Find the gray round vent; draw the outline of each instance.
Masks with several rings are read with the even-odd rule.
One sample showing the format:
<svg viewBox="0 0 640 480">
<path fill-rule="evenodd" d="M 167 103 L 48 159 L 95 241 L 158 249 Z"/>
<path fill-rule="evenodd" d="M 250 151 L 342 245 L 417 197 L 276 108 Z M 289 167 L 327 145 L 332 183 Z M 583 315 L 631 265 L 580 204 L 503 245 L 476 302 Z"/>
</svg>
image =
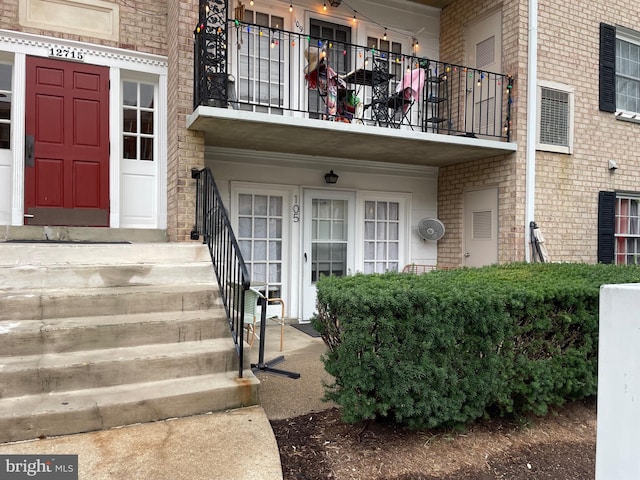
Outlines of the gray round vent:
<svg viewBox="0 0 640 480">
<path fill-rule="evenodd" d="M 428 240 L 435 241 L 440 240 L 444 236 L 445 230 L 444 224 L 439 220 L 435 218 L 423 218 L 419 223 L 417 228 L 419 236 L 424 240 Z"/>
</svg>

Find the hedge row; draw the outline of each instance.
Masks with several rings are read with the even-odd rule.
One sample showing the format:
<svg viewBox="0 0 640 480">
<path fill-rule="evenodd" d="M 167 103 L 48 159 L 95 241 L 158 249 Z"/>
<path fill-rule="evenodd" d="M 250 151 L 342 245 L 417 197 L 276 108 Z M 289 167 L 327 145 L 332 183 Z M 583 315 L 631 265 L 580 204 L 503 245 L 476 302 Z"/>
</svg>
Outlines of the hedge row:
<svg viewBox="0 0 640 480">
<path fill-rule="evenodd" d="M 313 321 L 329 348 L 324 360 L 326 369 L 336 381 L 326 389 L 326 397 L 340 404 L 344 420 L 350 422 L 380 418 L 387 418 L 413 428 L 428 428 L 468 424 L 491 413 L 545 414 L 549 407 L 594 395 L 597 387 L 597 344 L 599 289 L 602 284 L 640 282 L 640 268 L 608 265 L 562 264 L 511 264 L 481 268 L 431 272 L 423 275 L 395 273 L 322 278 L 317 282 L 318 315 Z"/>
</svg>

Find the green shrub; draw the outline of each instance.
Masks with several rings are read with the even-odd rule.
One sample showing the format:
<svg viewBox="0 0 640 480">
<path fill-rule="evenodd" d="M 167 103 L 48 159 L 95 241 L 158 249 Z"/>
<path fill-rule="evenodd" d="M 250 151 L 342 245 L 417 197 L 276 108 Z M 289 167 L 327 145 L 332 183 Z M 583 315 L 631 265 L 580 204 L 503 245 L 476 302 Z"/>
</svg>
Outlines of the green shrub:
<svg viewBox="0 0 640 480">
<path fill-rule="evenodd" d="M 549 407 L 595 394 L 597 386 L 597 338 L 599 289 L 601 284 L 639 282 L 640 268 L 603 265 L 564 264 L 511 264 L 482 268 L 432 272 L 422 275 L 390 273 L 381 275 L 357 275 L 346 277 L 323 277 L 317 282 L 318 314 L 313 324 L 321 333 L 329 348 L 324 360 L 326 369 L 334 378 L 334 383 L 326 389 L 326 397 L 340 404 L 344 421 L 354 422 L 367 419 L 386 418 L 416 429 L 466 424 L 486 415 L 488 411 L 544 414 Z"/>
</svg>

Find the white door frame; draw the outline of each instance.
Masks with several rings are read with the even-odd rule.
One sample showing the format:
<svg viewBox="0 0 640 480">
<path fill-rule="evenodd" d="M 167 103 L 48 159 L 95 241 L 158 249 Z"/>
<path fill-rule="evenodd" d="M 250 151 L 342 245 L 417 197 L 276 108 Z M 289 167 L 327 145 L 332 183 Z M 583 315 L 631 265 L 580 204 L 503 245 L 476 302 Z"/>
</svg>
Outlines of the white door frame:
<svg viewBox="0 0 640 480">
<path fill-rule="evenodd" d="M 239 194 L 281 196 L 283 203 L 283 216 L 282 235 L 281 284 L 282 288 L 281 295 L 285 303 L 285 317 L 298 318 L 298 305 L 291 300 L 298 297 L 297 288 L 294 284 L 294 269 L 297 264 L 295 252 L 297 231 L 296 233 L 292 224 L 296 223 L 296 213 L 297 189 L 290 186 L 232 181 L 230 185 L 230 209 L 232 226 L 235 232 L 239 232 Z"/>
<path fill-rule="evenodd" d="M 157 193 L 154 200 L 158 202 L 154 228 L 164 229 L 167 225 L 166 163 L 167 151 L 167 127 L 166 123 L 167 101 L 167 83 L 168 61 L 166 57 L 94 44 L 0 29 L 0 57 L 13 63 L 13 83 L 11 143 L 11 206 L 1 205 L 0 211 L 10 209 L 11 213 L 10 225 L 24 226 L 24 127 L 26 92 L 26 56 L 49 57 L 51 47 L 60 47 L 66 51 L 82 52 L 82 62 L 88 64 L 109 67 L 111 83 L 109 113 L 110 124 L 109 129 L 111 143 L 110 164 L 110 227 L 115 228 L 120 227 L 120 207 L 121 203 L 120 188 L 121 179 L 119 138 L 121 134 L 120 115 L 120 84 L 121 72 L 138 72 L 156 76 L 158 84 L 158 162 Z"/>
</svg>

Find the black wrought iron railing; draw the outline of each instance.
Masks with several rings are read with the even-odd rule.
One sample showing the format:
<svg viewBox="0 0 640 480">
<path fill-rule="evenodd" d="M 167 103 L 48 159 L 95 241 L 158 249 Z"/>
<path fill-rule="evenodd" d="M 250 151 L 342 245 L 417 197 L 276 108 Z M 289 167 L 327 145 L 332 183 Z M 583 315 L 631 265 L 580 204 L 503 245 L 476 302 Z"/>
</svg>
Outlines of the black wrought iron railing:
<svg viewBox="0 0 640 480">
<path fill-rule="evenodd" d="M 221 11 L 212 13 L 208 10 L 195 30 L 194 108 L 200 105 L 251 111 L 274 115 L 312 118 L 390 128 L 403 128 L 425 132 L 497 139 L 510 141 L 511 125 L 511 92 L 514 80 L 507 75 L 434 60 L 411 53 L 395 52 L 305 35 L 237 20 L 227 20 Z"/>
<path fill-rule="evenodd" d="M 226 311 L 232 337 L 234 341 L 239 360 L 239 378 L 243 377 L 244 365 L 244 348 L 243 333 L 244 329 L 245 297 L 244 292 L 250 287 L 250 280 L 247 268 L 243 258 L 226 210 L 210 169 L 206 168 L 200 170 L 192 169 L 192 178 L 196 180 L 196 195 L 195 224 L 191 234 L 193 241 L 201 238 L 208 246 L 211 256 L 221 295 Z"/>
</svg>

